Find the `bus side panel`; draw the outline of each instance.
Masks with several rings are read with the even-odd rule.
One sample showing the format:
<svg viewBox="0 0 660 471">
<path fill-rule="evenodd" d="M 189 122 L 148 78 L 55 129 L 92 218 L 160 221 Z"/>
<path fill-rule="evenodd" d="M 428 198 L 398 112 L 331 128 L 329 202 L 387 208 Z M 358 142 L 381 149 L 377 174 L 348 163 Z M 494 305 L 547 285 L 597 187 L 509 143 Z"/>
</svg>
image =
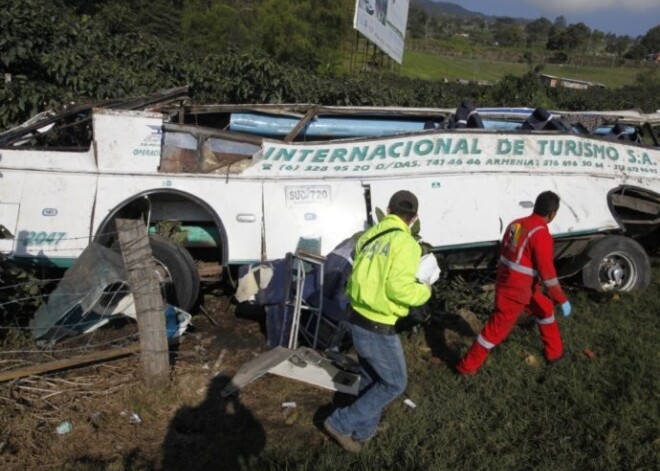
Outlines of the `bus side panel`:
<svg viewBox="0 0 660 471">
<path fill-rule="evenodd" d="M 413 192 L 419 200 L 420 235 L 424 241 L 434 246 L 467 244 L 491 240 L 498 238 L 499 225 L 496 212 L 497 202 L 492 196 L 497 185 L 497 180 L 471 175 L 435 175 L 427 177 L 414 177 L 371 181 L 372 204 L 385 212 L 391 195 L 398 190 L 407 190 Z"/>
<path fill-rule="evenodd" d="M 21 171 L 7 170 L 3 170 L 0 174 L 0 223 L 9 233 L 0 234 L 0 253 L 8 254 L 14 249 L 17 233 L 17 224 L 25 173 Z"/>
<path fill-rule="evenodd" d="M 207 177 L 183 175 L 162 174 L 157 177 L 135 175 L 130 178 L 120 175 L 102 175 L 99 180 L 93 229 L 95 235 L 100 226 L 113 211 L 144 195 L 168 194 L 172 203 L 154 210 L 154 215 L 166 215 L 168 220 L 186 222 L 195 225 L 206 225 L 214 223 L 213 214 L 220 220 L 227 234 L 228 254 L 228 263 L 241 263 L 260 260 L 261 234 L 261 182 L 228 182 L 222 177 Z M 180 204 L 177 200 L 195 201 L 200 202 L 201 209 L 193 212 L 181 210 L 190 206 Z"/>
<path fill-rule="evenodd" d="M 261 253 L 262 215 L 261 182 L 253 181 L 231 181 L 227 182 L 222 178 L 196 179 L 188 179 L 175 185 L 189 192 L 194 192 L 203 200 L 211 206 L 219 217 L 227 233 L 228 259 L 228 264 L 241 264 L 247 262 L 259 261 Z"/>
<path fill-rule="evenodd" d="M 89 243 L 90 229 L 96 186 L 96 175 L 72 174 L 50 172 L 35 172 L 25 175 L 25 185 L 17 225 L 18 235 L 14 254 L 19 257 L 59 260 L 76 258 Z"/>
<path fill-rule="evenodd" d="M 157 173 L 161 155 L 162 121 L 162 116 L 157 113 L 138 111 L 95 109 L 93 113 L 94 129 L 94 137 L 97 153 L 97 158 L 99 171 L 128 174 L 135 173 Z"/>
<path fill-rule="evenodd" d="M 266 243 L 267 254 L 270 259 L 282 258 L 288 252 L 294 252 L 298 247 L 326 254 L 342 241 L 357 232 L 365 229 L 367 212 L 363 186 L 359 180 L 341 182 L 328 180 L 282 180 L 263 182 Z"/>
<path fill-rule="evenodd" d="M 95 190 L 96 175 L 95 156 L 91 148 L 76 151 L 37 147 L 33 148 L 14 148 L 2 149 L 2 158 L 0 162 L 0 200 L 4 206 L 0 211 L 0 221 L 13 235 L 14 239 L 0 241 L 0 250 L 4 253 L 12 252 L 12 256 L 30 259 L 37 258 L 40 263 L 49 263 L 48 259 L 59 259 L 52 262 L 59 264 L 58 260 L 66 265 L 86 247 L 89 236 L 89 227 Z"/>
<path fill-rule="evenodd" d="M 0 203 L 0 224 L 5 230 L 0 235 L 0 253 L 8 254 L 12 252 L 16 239 L 16 227 L 19 209 L 19 205 L 15 203 Z"/>
<path fill-rule="evenodd" d="M 558 194 L 561 200 L 559 210 L 556 217 L 549 226 L 552 235 L 571 235 L 589 234 L 620 229 L 619 225 L 612 214 L 608 206 L 607 196 L 610 190 L 617 187 L 618 183 L 614 179 L 594 176 L 587 178 L 583 176 L 562 174 L 553 176 L 543 175 L 514 175 L 498 179 L 501 186 L 499 197 L 499 209 L 498 213 L 505 226 L 514 219 L 532 214 L 533 204 L 539 193 L 549 190 Z"/>
<path fill-rule="evenodd" d="M 532 214 L 535 199 L 540 192 L 550 190 L 559 194 L 562 202 L 557 216 L 550 226 L 552 234 L 591 233 L 618 229 L 618 225 L 607 205 L 607 193 L 618 184 L 607 177 L 586 179 L 580 176 L 560 175 L 551 176 L 515 175 L 501 175 L 453 174 L 421 178 L 374 180 L 370 182 L 373 206 L 385 211 L 391 194 L 400 189 L 406 189 L 416 194 L 419 200 L 419 215 L 422 239 L 435 247 L 445 248 L 481 245 L 499 241 L 505 228 L 512 220 Z"/>
</svg>

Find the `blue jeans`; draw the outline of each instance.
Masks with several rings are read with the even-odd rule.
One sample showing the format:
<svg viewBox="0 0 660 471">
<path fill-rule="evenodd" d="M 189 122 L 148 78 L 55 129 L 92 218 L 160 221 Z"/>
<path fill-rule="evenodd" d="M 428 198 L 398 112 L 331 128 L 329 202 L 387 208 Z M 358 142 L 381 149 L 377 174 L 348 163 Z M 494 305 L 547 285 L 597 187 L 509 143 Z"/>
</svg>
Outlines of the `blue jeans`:
<svg viewBox="0 0 660 471">
<path fill-rule="evenodd" d="M 331 426 L 343 435 L 351 435 L 354 440 L 365 441 L 371 438 L 375 433 L 384 407 L 405 392 L 407 384 L 407 370 L 403 349 L 398 335 L 384 335 L 371 332 L 361 327 L 351 324 L 351 331 L 354 348 L 356 349 L 361 370 L 360 375 L 360 392 L 356 401 L 349 406 L 335 410 L 328 420 Z"/>
</svg>

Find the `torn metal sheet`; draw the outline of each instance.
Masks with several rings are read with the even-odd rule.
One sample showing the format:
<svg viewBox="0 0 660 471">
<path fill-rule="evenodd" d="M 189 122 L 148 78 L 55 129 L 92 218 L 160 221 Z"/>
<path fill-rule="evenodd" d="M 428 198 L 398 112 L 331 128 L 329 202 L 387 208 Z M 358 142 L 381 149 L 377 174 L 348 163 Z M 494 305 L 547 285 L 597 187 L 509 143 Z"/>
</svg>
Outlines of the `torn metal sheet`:
<svg viewBox="0 0 660 471">
<path fill-rule="evenodd" d="M 98 323 L 99 317 L 112 313 L 120 299 L 128 293 L 125 270 L 120 254 L 96 243 L 92 242 L 76 260 L 72 267 L 66 271 L 58 286 L 49 296 L 48 303 L 40 306 L 30 324 L 33 338 L 53 343 L 63 337 L 83 333 L 92 325 Z M 102 308 L 100 313 L 94 309 Z"/>
<path fill-rule="evenodd" d="M 339 368 L 330 360 L 319 352 L 307 347 L 300 347 L 295 350 L 289 349 L 281 346 L 277 346 L 242 365 L 229 384 L 223 389 L 221 395 L 225 397 L 235 393 L 243 387 L 267 373 L 273 374 L 293 379 L 334 391 L 357 395 L 359 391 L 359 375 Z"/>
<path fill-rule="evenodd" d="M 327 389 L 353 395 L 357 395 L 359 391 L 359 375 L 339 368 L 334 363 L 317 351 L 307 347 L 300 347 L 295 351 L 295 355 L 289 358 L 289 361 L 282 362 L 269 370 L 270 373 L 304 382 Z"/>
<path fill-rule="evenodd" d="M 276 346 L 276 347 L 263 353 L 242 365 L 234 376 L 229 384 L 222 390 L 221 395 L 225 397 L 233 394 L 243 387 L 264 375 L 273 367 L 284 361 L 287 361 L 295 352 L 282 346 Z"/>
<path fill-rule="evenodd" d="M 31 322 L 32 335 L 41 345 L 48 346 L 53 344 L 63 337 L 72 336 L 93 332 L 109 322 L 117 315 L 124 315 L 136 320 L 136 313 L 134 300 L 127 282 L 123 262 L 121 255 L 96 243 L 92 242 L 65 274 L 58 286 L 49 296 L 48 303 L 40 306 Z M 164 312 L 168 339 L 178 338 L 187 328 L 191 320 L 190 314 L 174 306 L 166 305 Z"/>
</svg>

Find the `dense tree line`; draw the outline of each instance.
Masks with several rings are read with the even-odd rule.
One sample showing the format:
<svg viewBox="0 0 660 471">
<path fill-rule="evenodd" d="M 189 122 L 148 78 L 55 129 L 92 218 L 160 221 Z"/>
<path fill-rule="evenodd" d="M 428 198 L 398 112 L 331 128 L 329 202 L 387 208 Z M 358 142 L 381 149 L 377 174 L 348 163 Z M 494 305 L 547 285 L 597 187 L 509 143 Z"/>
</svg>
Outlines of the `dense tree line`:
<svg viewBox="0 0 660 471">
<path fill-rule="evenodd" d="M 495 44 L 505 47 L 532 48 L 550 51 L 564 51 L 566 55 L 571 53 L 594 54 L 606 54 L 621 58 L 636 60 L 645 59 L 648 55 L 660 52 L 660 24 L 636 38 L 593 30 L 583 23 L 568 24 L 564 16 L 559 16 L 553 22 L 544 17 L 531 21 L 502 17 L 486 19 L 478 16 L 460 17 L 441 15 L 430 15 L 424 9 L 413 2 L 409 13 L 408 34 L 413 38 L 436 39 L 446 39 L 461 35 L 469 37 L 473 41 L 485 45 Z"/>
<path fill-rule="evenodd" d="M 211 0 L 114 0 L 96 1 L 74 0 L 1 0 L 0 5 L 0 74 L 4 79 L 0 92 L 0 130 L 21 122 L 37 112 L 75 102 L 145 94 L 172 87 L 189 84 L 195 102 L 221 103 L 309 102 L 332 105 L 456 106 L 463 98 L 471 98 L 480 105 L 520 105 L 575 109 L 631 108 L 641 106 L 648 110 L 660 109 L 660 86 L 656 74 L 641 78 L 638 85 L 622 91 L 549 91 L 542 87 L 533 73 L 520 77 L 509 77 L 492 87 L 440 83 L 409 79 L 384 72 L 367 72 L 351 77 L 337 74 L 333 65 L 339 58 L 344 27 L 350 34 L 349 0 L 314 2 L 299 0 L 241 0 L 220 2 Z"/>
</svg>

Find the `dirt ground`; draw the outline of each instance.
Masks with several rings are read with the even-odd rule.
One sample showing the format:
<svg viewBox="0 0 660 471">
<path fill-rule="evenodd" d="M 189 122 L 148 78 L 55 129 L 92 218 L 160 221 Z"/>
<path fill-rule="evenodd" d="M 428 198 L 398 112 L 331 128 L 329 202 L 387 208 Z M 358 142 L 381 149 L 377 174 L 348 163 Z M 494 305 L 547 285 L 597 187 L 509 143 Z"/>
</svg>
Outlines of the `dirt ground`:
<svg viewBox="0 0 660 471">
<path fill-rule="evenodd" d="M 206 294 L 202 303 L 207 315 L 200 312 L 193 317 L 193 324 L 179 345 L 171 350 L 172 364 L 170 385 L 163 389 L 149 390 L 142 386 L 139 355 L 50 375 L 25 378 L 0 385 L 0 470 L 35 469 L 122 469 L 236 469 L 248 464 L 267 447 L 276 449 L 281 440 L 298 443 L 302 446 L 325 446 L 329 440 L 317 429 L 336 396 L 334 392 L 289 379 L 267 374 L 241 389 L 237 395 L 224 398 L 220 393 L 241 365 L 267 349 L 263 315 L 237 311 L 227 296 Z M 283 407 L 283 403 L 295 402 L 296 408 Z"/>
</svg>

